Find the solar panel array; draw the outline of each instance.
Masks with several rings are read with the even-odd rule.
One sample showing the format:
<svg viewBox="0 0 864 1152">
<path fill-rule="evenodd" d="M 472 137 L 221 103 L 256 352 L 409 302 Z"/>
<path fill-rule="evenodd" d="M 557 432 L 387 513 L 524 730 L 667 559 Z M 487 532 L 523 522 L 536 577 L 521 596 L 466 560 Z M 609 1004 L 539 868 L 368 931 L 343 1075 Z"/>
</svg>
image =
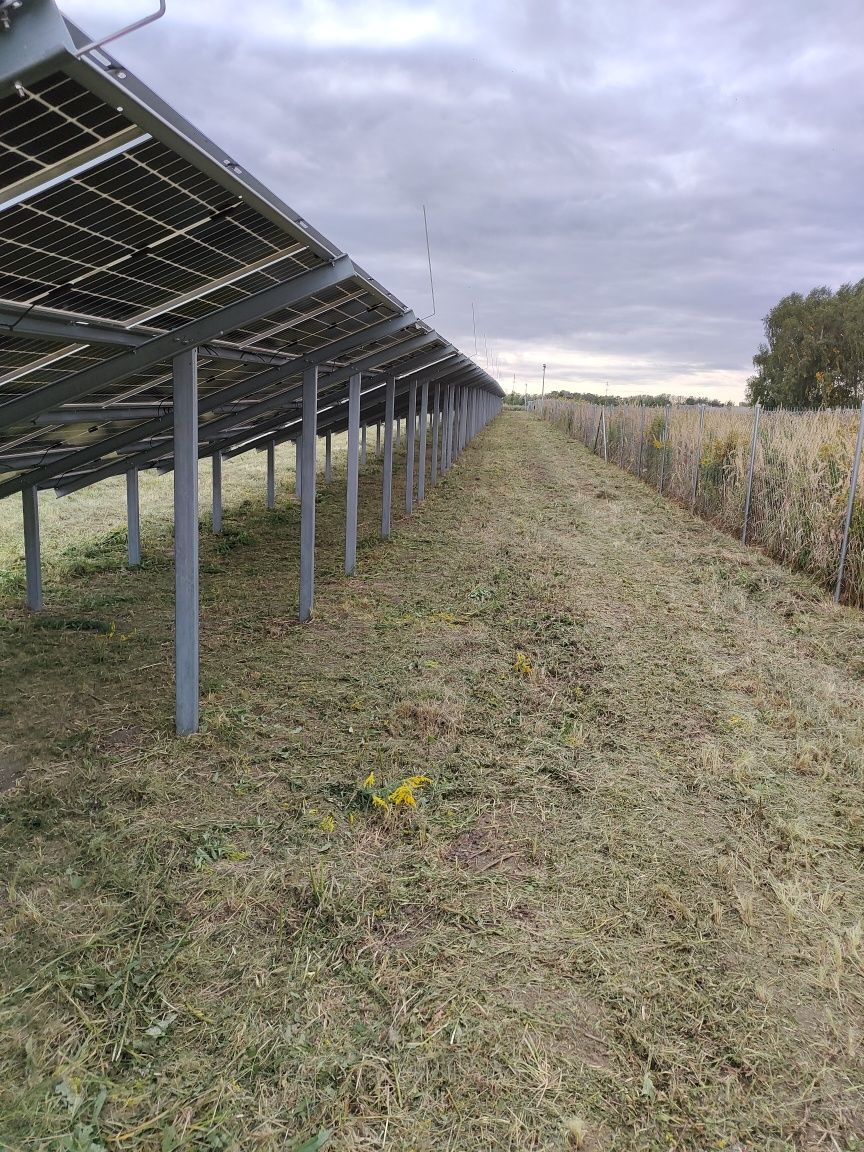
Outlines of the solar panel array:
<svg viewBox="0 0 864 1152">
<path fill-rule="evenodd" d="M 363 369 L 363 410 L 378 414 L 384 376 L 426 373 L 502 395 L 498 383 L 410 313 L 404 305 L 172 110 L 101 48 L 75 55 L 88 37 L 60 16 L 51 0 L 25 0 L 0 36 L 0 496 L 34 486 L 68 491 L 131 466 L 172 465 L 171 354 L 192 344 L 199 352 L 199 454 L 252 445 L 290 430 L 297 421 L 302 369 L 318 364 L 320 429 L 344 427 L 345 384 L 352 370 Z M 398 393 L 398 412 L 405 410 L 404 390 Z"/>
</svg>

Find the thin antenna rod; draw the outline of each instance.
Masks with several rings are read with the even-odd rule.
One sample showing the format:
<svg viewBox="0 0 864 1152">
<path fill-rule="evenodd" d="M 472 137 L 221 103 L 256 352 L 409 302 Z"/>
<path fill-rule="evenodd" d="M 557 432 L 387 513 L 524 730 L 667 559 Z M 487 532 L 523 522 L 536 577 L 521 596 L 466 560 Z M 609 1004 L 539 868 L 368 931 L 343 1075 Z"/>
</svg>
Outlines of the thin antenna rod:
<svg viewBox="0 0 864 1152">
<path fill-rule="evenodd" d="M 432 303 L 432 312 L 422 319 L 429 319 L 435 316 L 436 312 L 436 308 L 430 246 L 426 207 L 424 203 L 422 206 L 427 253 Z"/>
</svg>

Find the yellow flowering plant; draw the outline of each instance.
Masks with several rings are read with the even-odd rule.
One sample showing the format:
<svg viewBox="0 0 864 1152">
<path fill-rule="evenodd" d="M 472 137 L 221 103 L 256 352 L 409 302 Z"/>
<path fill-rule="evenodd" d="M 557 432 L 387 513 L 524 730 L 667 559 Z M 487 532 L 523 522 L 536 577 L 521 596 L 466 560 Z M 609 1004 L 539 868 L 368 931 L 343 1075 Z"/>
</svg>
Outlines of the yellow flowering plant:
<svg viewBox="0 0 864 1152">
<path fill-rule="evenodd" d="M 400 781 L 376 786 L 375 770 L 369 772 L 358 789 L 358 795 L 368 806 L 384 812 L 400 808 L 417 808 L 417 799 L 415 792 L 432 783 L 431 777 L 423 775 L 414 775 L 404 778 Z"/>
</svg>

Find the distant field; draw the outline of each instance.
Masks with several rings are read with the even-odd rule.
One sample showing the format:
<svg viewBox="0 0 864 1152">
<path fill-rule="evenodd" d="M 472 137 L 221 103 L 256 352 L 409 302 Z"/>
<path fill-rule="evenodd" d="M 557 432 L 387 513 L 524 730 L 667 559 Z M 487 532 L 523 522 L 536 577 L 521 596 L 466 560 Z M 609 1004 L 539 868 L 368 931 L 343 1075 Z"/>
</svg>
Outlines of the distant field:
<svg viewBox="0 0 864 1152">
<path fill-rule="evenodd" d="M 344 476 L 319 493 L 316 618 L 296 623 L 298 509 L 283 487 L 276 512 L 263 509 L 263 459 L 229 466 L 232 501 L 222 539 L 201 533 L 202 732 L 183 742 L 172 737 L 172 571 L 169 540 L 153 529 L 141 572 L 92 539 L 104 510 L 66 535 L 55 525 L 46 613 L 31 619 L 12 590 L 0 594 L 0 756 L 25 779 L 0 799 L 0 1146 L 19 1152 L 161 1152 L 165 1150 L 475 1152 L 536 1150 L 851 1152 L 864 1141 L 864 887 L 864 617 L 831 604 L 817 585 L 737 543 L 536 418 L 508 412 L 485 430 L 410 521 L 402 517 L 390 543 L 379 542 L 380 464 L 372 460 L 362 474 L 357 575 L 342 575 Z M 404 506 L 400 460 L 393 508 Z"/>
</svg>

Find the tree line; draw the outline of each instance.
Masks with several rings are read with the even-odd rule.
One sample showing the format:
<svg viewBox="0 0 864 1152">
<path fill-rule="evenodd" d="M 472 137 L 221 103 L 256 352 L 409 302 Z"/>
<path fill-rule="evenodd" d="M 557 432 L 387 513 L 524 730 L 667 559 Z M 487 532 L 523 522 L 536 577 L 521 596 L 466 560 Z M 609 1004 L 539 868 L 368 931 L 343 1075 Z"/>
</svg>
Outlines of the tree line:
<svg viewBox="0 0 864 1152">
<path fill-rule="evenodd" d="M 748 402 L 774 408 L 810 409 L 824 407 L 850 407 L 858 405 L 864 397 L 864 279 L 854 284 L 845 284 L 834 293 L 829 287 L 814 288 L 805 296 L 795 292 L 780 300 L 763 320 L 765 337 L 753 359 L 755 374 L 747 381 Z"/>
<path fill-rule="evenodd" d="M 723 401 L 702 397 L 687 397 L 683 399 L 667 394 L 641 394 L 632 396 L 604 395 L 588 392 L 579 392 L 559 389 L 545 392 L 546 399 L 558 399 L 584 402 L 607 406 L 632 405 L 648 407 L 664 407 L 676 403 L 683 403 L 689 405 L 704 405 L 718 407 L 726 406 Z M 514 406 L 523 406 L 525 402 L 524 393 L 513 390 L 505 398 L 505 403 Z M 529 402 L 539 403 L 540 393 L 528 395 Z"/>
</svg>

